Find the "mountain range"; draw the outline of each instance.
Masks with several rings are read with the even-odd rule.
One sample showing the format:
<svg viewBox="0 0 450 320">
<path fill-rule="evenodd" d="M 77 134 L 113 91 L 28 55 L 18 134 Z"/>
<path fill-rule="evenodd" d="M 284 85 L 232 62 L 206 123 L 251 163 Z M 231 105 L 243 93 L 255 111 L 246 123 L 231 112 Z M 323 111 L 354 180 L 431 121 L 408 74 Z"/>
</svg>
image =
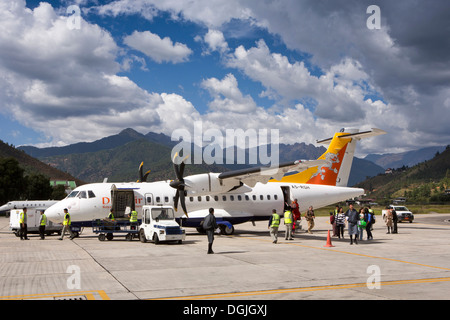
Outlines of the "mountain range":
<svg viewBox="0 0 450 320">
<path fill-rule="evenodd" d="M 91 142 L 83 142 L 61 147 L 38 148 L 31 146 L 22 146 L 18 148 L 30 155 L 60 170 L 68 172 L 86 182 L 99 182 L 107 177 L 111 182 L 126 181 L 134 181 L 138 179 L 138 166 L 144 160 L 144 170 L 151 170 L 148 181 L 172 179 L 174 175 L 171 160 L 171 150 L 178 142 L 163 134 L 158 134 L 150 132 L 144 135 L 130 128 L 124 130 L 117 134 Z M 323 146 L 317 147 L 311 144 L 297 143 L 291 145 L 279 144 L 280 163 L 300 159 L 308 160 L 317 158 L 327 150 Z M 364 180 L 368 177 L 384 172 L 383 168 L 369 161 L 354 157 L 349 183 L 351 185 Z M 186 165 L 186 175 L 204 172 L 222 172 L 251 166 L 248 164 L 235 164 L 231 165 L 225 164 L 216 164 L 210 165 L 203 164 L 199 165 Z M 247 160 L 249 159 L 248 154 L 254 150 L 245 150 Z M 268 153 L 272 152 L 268 146 Z M 224 163 L 228 163 L 224 156 Z"/>
<path fill-rule="evenodd" d="M 433 147 L 428 147 L 415 150 L 407 152 L 399 153 L 375 154 L 371 154 L 367 155 L 364 159 L 372 162 L 386 169 L 391 168 L 393 169 L 403 167 L 403 166 L 410 167 L 433 158 L 436 154 L 442 152 L 447 148 L 444 146 L 435 146 Z"/>
</svg>

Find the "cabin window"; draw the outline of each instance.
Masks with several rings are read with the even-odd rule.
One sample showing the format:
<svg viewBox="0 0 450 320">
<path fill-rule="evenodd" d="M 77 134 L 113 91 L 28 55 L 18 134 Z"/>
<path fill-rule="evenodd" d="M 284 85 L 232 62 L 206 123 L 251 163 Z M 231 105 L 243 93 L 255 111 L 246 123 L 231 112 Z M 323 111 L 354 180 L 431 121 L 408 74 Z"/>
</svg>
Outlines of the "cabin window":
<svg viewBox="0 0 450 320">
<path fill-rule="evenodd" d="M 218 196 L 214 196 L 214 200 L 217 201 L 219 201 L 219 197 Z"/>
<path fill-rule="evenodd" d="M 274 195 L 274 200 L 278 200 L 278 196 L 276 195 Z"/>
<path fill-rule="evenodd" d="M 264 200 L 264 196 L 262 195 L 260 195 L 260 200 Z"/>
<path fill-rule="evenodd" d="M 271 199 L 270 195 L 267 195 L 267 200 L 270 200 Z"/>
<path fill-rule="evenodd" d="M 247 201 L 251 200 L 250 199 L 248 195 L 245 195 L 245 200 Z"/>
<path fill-rule="evenodd" d="M 169 198 L 170 197 L 166 196 L 164 198 L 165 203 L 168 203 L 169 202 Z"/>
<path fill-rule="evenodd" d="M 193 197 L 189 197 L 190 202 L 193 202 L 194 200 L 194 198 Z"/>
<path fill-rule="evenodd" d="M 147 204 L 151 204 L 152 202 L 152 198 L 149 196 L 147 196 L 146 199 Z"/>
<path fill-rule="evenodd" d="M 232 195 L 230 195 L 230 201 L 234 201 L 234 196 Z"/>
<path fill-rule="evenodd" d="M 237 196 L 238 201 L 242 201 L 242 196 L 240 195 Z"/>
<path fill-rule="evenodd" d="M 257 199 L 256 195 L 253 195 L 252 198 L 255 202 Z"/>
<path fill-rule="evenodd" d="M 226 196 L 222 196 L 222 200 L 224 201 L 228 200 L 226 198 Z"/>
<path fill-rule="evenodd" d="M 198 202 L 201 202 L 202 199 L 201 196 L 198 196 L 197 200 L 198 198 Z"/>
<path fill-rule="evenodd" d="M 206 198 L 206 201 L 210 201 L 210 197 L 208 196 L 204 197 Z"/>
<path fill-rule="evenodd" d="M 156 202 L 159 203 L 161 202 L 161 199 L 158 195 L 156 198 Z"/>
</svg>

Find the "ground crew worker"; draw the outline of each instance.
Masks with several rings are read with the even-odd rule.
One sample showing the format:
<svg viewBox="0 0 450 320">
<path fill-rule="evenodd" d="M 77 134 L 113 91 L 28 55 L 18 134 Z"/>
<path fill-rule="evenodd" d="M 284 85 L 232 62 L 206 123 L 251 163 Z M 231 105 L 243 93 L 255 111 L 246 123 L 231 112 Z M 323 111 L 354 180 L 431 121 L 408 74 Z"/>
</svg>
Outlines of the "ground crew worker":
<svg viewBox="0 0 450 320">
<path fill-rule="evenodd" d="M 292 231 L 293 217 L 290 206 L 288 207 L 284 213 L 284 223 L 286 227 L 286 231 L 285 240 L 293 240 L 292 235 Z"/>
<path fill-rule="evenodd" d="M 45 228 L 47 223 L 47 219 L 43 209 L 40 213 L 41 213 L 39 225 L 39 229 L 40 239 L 43 240 L 45 239 Z"/>
<path fill-rule="evenodd" d="M 21 240 L 29 240 L 29 238 L 27 236 L 27 209 L 25 206 L 20 214 L 19 222 L 20 226 L 20 228 L 19 232 Z"/>
<path fill-rule="evenodd" d="M 114 214 L 113 213 L 113 209 L 111 209 L 109 215 L 108 214 L 108 219 L 109 219 L 114 222 L 115 220 Z"/>
<path fill-rule="evenodd" d="M 273 240 L 273 243 L 277 243 L 278 236 L 278 232 L 281 216 L 276 213 L 276 209 L 273 209 L 272 211 L 272 215 L 270 218 L 268 228 L 270 228 L 270 234 Z"/>
<path fill-rule="evenodd" d="M 68 211 L 69 210 L 65 208 L 64 211 L 64 216 L 63 227 L 62 231 L 61 236 L 59 239 L 59 240 L 63 240 L 64 236 L 66 231 L 69 231 L 70 236 L 70 240 L 71 240 L 75 237 L 72 231 L 71 230 L 71 220 L 70 215 Z"/>
<path fill-rule="evenodd" d="M 138 215 L 137 211 L 134 209 L 133 209 L 130 215 L 130 228 L 131 230 L 135 230 L 136 228 L 136 224 L 137 226 L 138 218 L 137 220 Z"/>
</svg>

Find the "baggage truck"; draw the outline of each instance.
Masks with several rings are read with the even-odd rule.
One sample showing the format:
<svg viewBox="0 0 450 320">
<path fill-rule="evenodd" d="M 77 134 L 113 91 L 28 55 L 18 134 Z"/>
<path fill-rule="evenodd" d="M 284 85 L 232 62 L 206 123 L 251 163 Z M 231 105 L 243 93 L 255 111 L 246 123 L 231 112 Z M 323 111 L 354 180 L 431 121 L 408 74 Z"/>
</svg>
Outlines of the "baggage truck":
<svg viewBox="0 0 450 320">
<path fill-rule="evenodd" d="M 41 209 L 37 208 L 27 208 L 27 232 L 33 234 L 39 234 L 39 229 L 41 212 L 46 210 L 42 208 Z M 20 222 L 20 213 L 24 210 L 12 209 L 10 213 L 10 230 L 14 232 L 17 237 L 19 236 L 20 225 L 19 220 Z M 63 226 L 62 224 L 55 224 L 47 219 L 47 222 L 45 230 L 45 235 L 51 235 L 52 233 L 56 233 L 60 236 Z"/>
</svg>

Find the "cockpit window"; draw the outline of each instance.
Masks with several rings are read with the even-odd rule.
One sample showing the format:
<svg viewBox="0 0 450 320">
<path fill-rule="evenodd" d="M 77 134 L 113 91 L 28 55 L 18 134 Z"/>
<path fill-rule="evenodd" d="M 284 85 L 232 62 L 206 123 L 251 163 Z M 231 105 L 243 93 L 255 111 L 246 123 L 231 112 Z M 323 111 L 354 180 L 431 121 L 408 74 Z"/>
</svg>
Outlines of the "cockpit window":
<svg viewBox="0 0 450 320">
<path fill-rule="evenodd" d="M 89 198 L 95 198 L 96 197 L 92 190 L 89 190 L 88 193 Z"/>
<path fill-rule="evenodd" d="M 86 199 L 87 197 L 86 191 L 81 191 L 78 196 L 80 199 Z"/>
<path fill-rule="evenodd" d="M 68 196 L 68 198 L 71 198 L 76 197 L 79 192 L 80 191 L 72 191 Z"/>
</svg>

